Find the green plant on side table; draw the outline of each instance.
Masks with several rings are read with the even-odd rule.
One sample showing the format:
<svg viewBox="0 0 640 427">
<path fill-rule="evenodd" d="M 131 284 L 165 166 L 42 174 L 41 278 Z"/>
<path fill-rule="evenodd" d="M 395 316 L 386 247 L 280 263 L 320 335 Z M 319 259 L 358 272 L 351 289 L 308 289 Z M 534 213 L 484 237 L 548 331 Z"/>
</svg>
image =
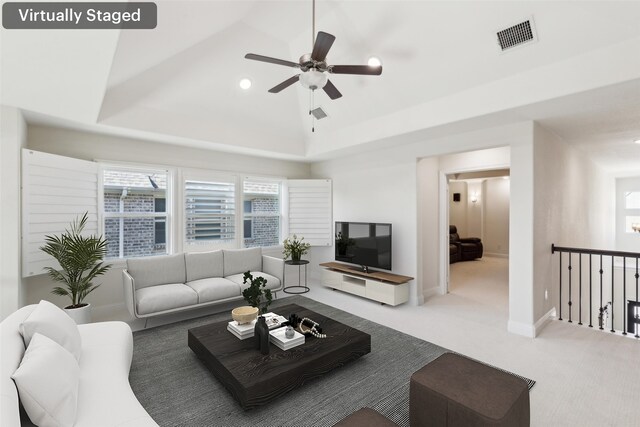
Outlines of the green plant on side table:
<svg viewBox="0 0 640 427">
<path fill-rule="evenodd" d="M 259 276 L 254 278 L 250 271 L 246 271 L 243 276 L 243 283 L 246 284 L 249 282 L 250 286 L 243 290 L 242 294 L 247 303 L 254 307 L 258 308 L 261 315 L 262 314 L 267 313 L 267 310 L 272 301 L 272 295 L 271 290 L 266 288 L 267 280 L 263 277 Z"/>
<path fill-rule="evenodd" d="M 301 256 L 307 253 L 311 245 L 308 243 L 303 242 L 305 237 L 301 237 L 299 241 L 295 233 L 292 238 L 286 238 L 283 243 L 284 247 L 283 254 L 285 260 L 290 257 L 294 261 L 299 261 L 301 258 Z"/>
<path fill-rule="evenodd" d="M 88 220 L 88 214 L 86 211 L 81 218 L 77 218 L 70 224 L 70 228 L 60 235 L 45 235 L 45 245 L 39 248 L 44 252 L 53 257 L 60 264 L 60 269 L 49 267 L 44 268 L 53 280 L 64 285 L 55 287 L 52 291 L 53 294 L 70 297 L 72 304 L 64 308 L 77 323 L 88 323 L 90 319 L 90 304 L 83 302 L 87 295 L 99 287 L 92 282 L 98 277 L 104 274 L 112 267 L 101 262 L 106 255 L 107 241 L 101 236 L 83 236 L 82 233 Z"/>
</svg>

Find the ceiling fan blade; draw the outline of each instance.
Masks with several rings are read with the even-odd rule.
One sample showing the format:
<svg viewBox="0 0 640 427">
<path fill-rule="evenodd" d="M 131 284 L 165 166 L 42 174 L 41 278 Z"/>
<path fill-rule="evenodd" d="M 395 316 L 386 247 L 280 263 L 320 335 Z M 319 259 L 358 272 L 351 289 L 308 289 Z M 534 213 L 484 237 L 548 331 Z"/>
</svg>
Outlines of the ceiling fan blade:
<svg viewBox="0 0 640 427">
<path fill-rule="evenodd" d="M 273 93 L 279 93 L 279 92 L 293 84 L 299 80 L 299 75 L 296 75 L 292 77 L 277 85 L 269 90 L 268 92 Z"/>
<path fill-rule="evenodd" d="M 293 62 L 265 56 L 250 53 L 245 55 L 246 60 L 247 59 L 270 63 L 280 65 L 298 68 L 301 66 L 297 63 Z"/>
<path fill-rule="evenodd" d="M 321 62 L 325 60 L 327 54 L 335 40 L 335 36 L 329 34 L 322 31 L 319 31 L 317 35 L 313 50 L 311 54 L 311 58 L 316 61 Z"/>
<path fill-rule="evenodd" d="M 335 65 L 330 67 L 328 71 L 334 74 L 346 74 L 369 75 L 380 75 L 382 72 L 382 66 L 356 65 Z"/>
<path fill-rule="evenodd" d="M 323 88 L 323 89 L 328 96 L 333 100 L 340 98 L 342 95 L 338 90 L 332 83 L 329 79 L 326 84 Z"/>
</svg>

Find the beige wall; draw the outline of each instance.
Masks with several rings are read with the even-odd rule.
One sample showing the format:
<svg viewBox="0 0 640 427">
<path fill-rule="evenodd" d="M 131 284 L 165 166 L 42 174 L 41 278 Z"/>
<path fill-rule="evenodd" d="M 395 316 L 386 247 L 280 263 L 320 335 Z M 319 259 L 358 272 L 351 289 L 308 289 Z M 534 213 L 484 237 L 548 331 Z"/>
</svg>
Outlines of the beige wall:
<svg viewBox="0 0 640 427">
<path fill-rule="evenodd" d="M 510 180 L 501 178 L 491 178 L 483 181 L 482 188 L 482 205 L 484 209 L 483 218 L 483 232 L 482 236 L 485 253 L 489 255 L 502 255 L 507 256 L 509 253 L 509 216 L 510 194 Z"/>
<path fill-rule="evenodd" d="M 558 255 L 551 255 L 552 242 L 559 246 L 591 248 L 612 248 L 613 239 L 614 180 L 578 150 L 570 146 L 559 137 L 537 124 L 534 128 L 535 149 L 533 154 L 536 171 L 534 201 L 535 226 L 534 289 L 534 315 L 537 320 L 554 307 L 558 308 L 559 284 Z M 563 298 L 563 315 L 567 313 L 567 301 Z M 576 285 L 574 296 L 578 291 L 576 279 Z M 574 300 L 574 311 L 578 303 Z M 549 292 L 545 300 L 545 291 Z"/>
<path fill-rule="evenodd" d="M 449 181 L 449 225 L 455 225 L 460 236 L 464 237 L 468 236 L 468 207 L 469 203 L 468 200 L 467 183 L 463 181 Z M 460 201 L 457 202 L 453 201 L 453 197 L 454 193 L 460 193 Z"/>
</svg>

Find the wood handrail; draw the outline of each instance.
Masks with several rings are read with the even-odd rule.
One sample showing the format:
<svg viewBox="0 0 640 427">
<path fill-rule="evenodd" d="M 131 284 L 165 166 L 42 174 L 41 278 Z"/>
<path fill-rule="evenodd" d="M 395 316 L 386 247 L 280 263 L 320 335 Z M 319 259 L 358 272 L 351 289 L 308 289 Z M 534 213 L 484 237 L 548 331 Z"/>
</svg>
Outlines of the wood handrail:
<svg viewBox="0 0 640 427">
<path fill-rule="evenodd" d="M 552 244 L 551 247 L 552 254 L 556 252 L 563 252 L 576 253 L 598 255 L 610 256 L 619 257 L 640 258 L 640 253 L 638 252 L 615 251 L 607 250 L 594 249 L 576 248 L 555 246 L 555 244 Z"/>
</svg>

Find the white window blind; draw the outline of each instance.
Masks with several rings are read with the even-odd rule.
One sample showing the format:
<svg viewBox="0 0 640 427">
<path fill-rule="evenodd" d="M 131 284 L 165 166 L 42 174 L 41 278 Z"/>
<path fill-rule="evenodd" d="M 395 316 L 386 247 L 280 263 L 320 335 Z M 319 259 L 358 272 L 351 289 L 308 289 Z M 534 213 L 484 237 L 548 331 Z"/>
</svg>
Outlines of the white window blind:
<svg viewBox="0 0 640 427">
<path fill-rule="evenodd" d="M 236 216 L 235 182 L 187 180 L 184 183 L 185 223 L 185 244 L 189 245 L 206 244 L 235 240 Z"/>
<path fill-rule="evenodd" d="M 48 266 L 57 267 L 57 262 L 39 249 L 45 242 L 45 236 L 64 232 L 72 221 L 88 211 L 88 220 L 84 233 L 96 235 L 98 231 L 97 223 L 98 168 L 97 163 L 23 149 L 22 155 L 22 276 L 27 277 L 44 273 L 43 268 Z"/>
<path fill-rule="evenodd" d="M 289 203 L 289 235 L 295 234 L 299 237 L 304 237 L 306 242 L 314 246 L 329 246 L 333 245 L 332 226 L 332 181 L 327 179 L 318 179 L 314 180 L 287 180 Z"/>
</svg>

